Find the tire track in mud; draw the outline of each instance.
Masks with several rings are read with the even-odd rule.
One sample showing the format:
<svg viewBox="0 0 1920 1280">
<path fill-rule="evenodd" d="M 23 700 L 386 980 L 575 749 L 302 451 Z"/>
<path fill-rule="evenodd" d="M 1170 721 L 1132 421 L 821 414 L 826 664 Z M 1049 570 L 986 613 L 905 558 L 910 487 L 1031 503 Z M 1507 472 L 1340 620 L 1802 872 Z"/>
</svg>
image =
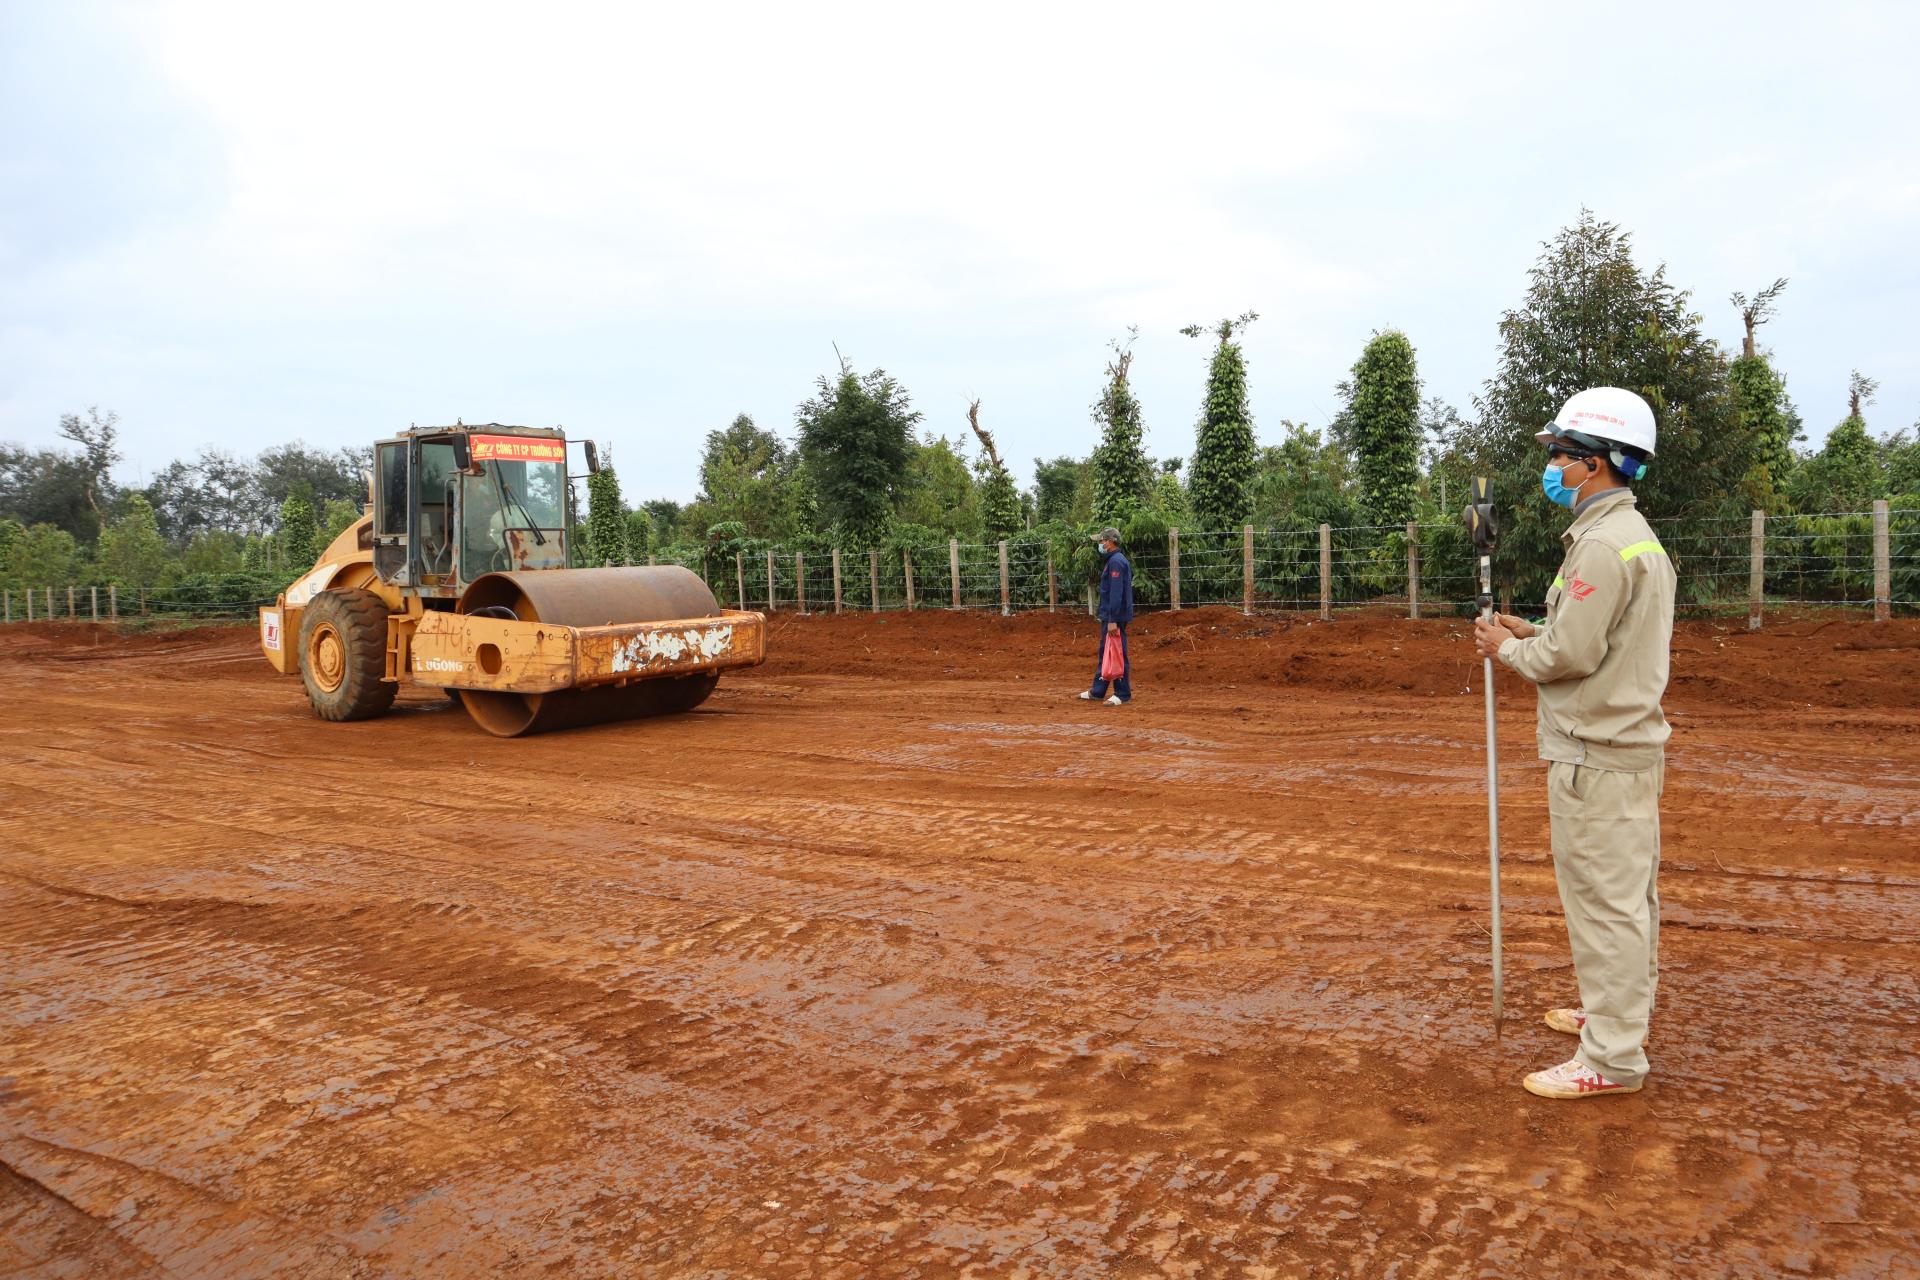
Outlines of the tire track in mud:
<svg viewBox="0 0 1920 1280">
<path fill-rule="evenodd" d="M 1484 1025 L 1485 939 L 1469 908 L 1484 895 L 1477 768 L 1460 764 L 1448 708 L 1406 707 L 1357 768 L 1348 706 L 1292 696 L 1286 723 L 1238 728 L 1211 702 L 1131 728 L 1034 696 L 980 695 L 966 718 L 914 687 L 798 679 L 764 700 L 750 678 L 725 688 L 716 717 L 518 744 L 475 742 L 457 714 L 421 708 L 398 722 L 321 727 L 287 713 L 288 687 L 219 670 L 220 709 L 180 707 L 94 662 L 61 671 L 62 752 L 11 755 L 2 799 L 34 798 L 35 821 L 7 828 L 0 881 L 0 957 L 27 998 L 0 1011 L 0 1048 L 28 1066 L 0 1118 L 0 1141 L 96 1152 L 118 1164 L 45 1157 L 48 1183 L 82 1204 L 142 1196 L 152 1169 L 247 1227 L 228 1238 L 202 1214 L 114 1224 L 97 1256 L 137 1240 L 159 1257 L 210 1257 L 203 1274 L 248 1273 L 208 1241 L 250 1239 L 297 1271 L 348 1253 L 384 1273 L 753 1274 L 1295 1274 L 1314 1269 L 1430 1276 L 1585 1267 L 1614 1274 L 1880 1273 L 1911 1244 L 1912 1064 L 1902 1038 L 1920 971 L 1906 948 L 1844 937 L 1914 932 L 1900 793 L 1867 781 L 1843 856 L 1886 882 L 1854 883 L 1803 857 L 1773 866 L 1826 879 L 1770 881 L 1676 852 L 1654 1087 L 1588 1112 L 1529 1107 L 1513 1081 L 1568 1043 L 1517 1018 L 1497 1044 Z M 1508 1001 L 1518 1010 L 1566 999 L 1571 982 L 1545 858 L 1512 854 Z M 1740 793 L 1731 762 L 1669 791 L 1669 828 Z M 1802 803 L 1789 776 L 1748 805 L 1742 830 L 1775 830 Z M 90 1256 L 34 1209 L 47 1256 Z M 1102 777 L 1059 771 L 1092 749 L 1108 762 Z M 1277 782 L 1244 757 L 1280 752 Z M 1808 747 L 1838 763 L 1844 740 Z"/>
</svg>

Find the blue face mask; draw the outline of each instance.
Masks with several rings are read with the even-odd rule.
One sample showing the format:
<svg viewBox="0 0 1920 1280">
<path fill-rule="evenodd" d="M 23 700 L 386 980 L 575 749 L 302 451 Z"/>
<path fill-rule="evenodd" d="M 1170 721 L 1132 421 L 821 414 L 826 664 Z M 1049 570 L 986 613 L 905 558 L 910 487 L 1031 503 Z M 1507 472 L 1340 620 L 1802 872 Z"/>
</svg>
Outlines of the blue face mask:
<svg viewBox="0 0 1920 1280">
<path fill-rule="evenodd" d="M 1549 464 L 1543 471 L 1541 479 L 1544 494 L 1550 501 L 1571 509 L 1576 500 L 1577 490 L 1567 487 L 1563 482 L 1563 467 Z"/>
</svg>

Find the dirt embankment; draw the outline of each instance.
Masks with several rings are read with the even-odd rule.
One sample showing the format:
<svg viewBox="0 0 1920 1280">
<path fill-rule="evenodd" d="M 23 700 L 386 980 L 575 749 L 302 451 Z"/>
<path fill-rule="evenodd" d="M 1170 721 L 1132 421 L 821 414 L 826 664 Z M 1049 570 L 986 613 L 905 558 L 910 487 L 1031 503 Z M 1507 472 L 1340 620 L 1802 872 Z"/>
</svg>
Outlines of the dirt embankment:
<svg viewBox="0 0 1920 1280">
<path fill-rule="evenodd" d="M 1130 651 L 1140 681 L 1172 688 L 1303 688 L 1450 697 L 1477 683 L 1480 668 L 1467 619 L 1408 619 L 1381 612 L 1340 612 L 1332 623 L 1301 615 L 1244 616 L 1233 609 L 1212 608 L 1140 614 L 1130 629 Z M 1800 618 L 1750 632 L 1742 619 L 1729 622 L 1681 621 L 1674 636 L 1671 702 L 1742 707 L 1920 707 L 1920 618 L 1877 624 L 1855 617 Z M 775 615 L 769 645 L 769 672 L 924 679 L 1076 679 L 1092 670 L 1097 631 L 1084 614 L 1031 612 L 1008 618 L 981 612 L 914 611 L 881 614 Z M 1502 680 L 1524 695 L 1525 686 L 1503 671 Z"/>
</svg>

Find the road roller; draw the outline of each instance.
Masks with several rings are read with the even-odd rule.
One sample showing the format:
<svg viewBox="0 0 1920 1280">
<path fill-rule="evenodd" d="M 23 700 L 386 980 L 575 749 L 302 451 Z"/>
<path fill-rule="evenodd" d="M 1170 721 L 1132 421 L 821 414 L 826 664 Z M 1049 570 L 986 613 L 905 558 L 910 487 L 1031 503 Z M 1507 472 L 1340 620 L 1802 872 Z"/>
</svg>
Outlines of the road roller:
<svg viewBox="0 0 1920 1280">
<path fill-rule="evenodd" d="M 560 429 L 460 425 L 416 429 L 375 443 L 369 502 L 362 516 L 322 551 L 314 567 L 259 612 L 261 649 L 276 671 L 301 677 L 315 715 L 333 721 L 363 720 L 386 713 L 404 680 L 443 689 L 486 731 L 507 737 L 693 709 L 709 697 L 724 669 L 764 662 L 765 614 L 721 609 L 702 578 L 681 566 L 570 568 L 569 545 L 573 523 L 567 440 Z M 587 471 L 599 467 L 591 442 L 582 442 Z"/>
</svg>

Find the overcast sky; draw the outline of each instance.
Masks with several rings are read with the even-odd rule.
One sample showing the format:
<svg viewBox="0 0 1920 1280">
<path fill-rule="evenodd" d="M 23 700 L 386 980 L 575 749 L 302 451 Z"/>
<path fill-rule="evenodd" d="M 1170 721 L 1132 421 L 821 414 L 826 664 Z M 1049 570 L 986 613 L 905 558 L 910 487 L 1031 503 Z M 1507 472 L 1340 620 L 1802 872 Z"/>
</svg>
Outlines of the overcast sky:
<svg viewBox="0 0 1920 1280">
<path fill-rule="evenodd" d="M 95 405 L 121 414 L 129 480 L 209 444 L 248 453 L 295 438 L 320 446 L 364 443 L 414 422 L 552 423 L 612 444 L 628 499 L 693 496 L 701 436 L 743 411 L 783 433 L 838 349 L 901 379 L 934 431 L 962 434 L 970 396 L 1024 483 L 1035 455 L 1086 454 L 1108 341 L 1139 325 L 1135 373 L 1153 455 L 1189 455 L 1209 349 L 1175 330 L 1256 309 L 1246 348 L 1258 433 L 1273 441 L 1288 418 L 1321 425 L 1337 410 L 1335 389 L 1374 329 L 1398 326 L 1415 342 L 1427 389 L 1465 410 L 1494 365 L 1498 314 L 1518 302 L 1540 243 L 1588 207 L 1632 232 L 1642 266 L 1664 261 L 1720 341 L 1737 349 L 1741 324 L 1726 295 L 1790 276 L 1779 319 L 1762 333 L 1815 437 L 1843 415 L 1850 368 L 1881 379 L 1869 426 L 1883 436 L 1920 418 L 1920 131 L 1911 95 L 1920 5 L 1403 5 L 900 5 L 113 4 L 0 2 L 0 439 L 54 443 L 59 414 Z"/>
</svg>

